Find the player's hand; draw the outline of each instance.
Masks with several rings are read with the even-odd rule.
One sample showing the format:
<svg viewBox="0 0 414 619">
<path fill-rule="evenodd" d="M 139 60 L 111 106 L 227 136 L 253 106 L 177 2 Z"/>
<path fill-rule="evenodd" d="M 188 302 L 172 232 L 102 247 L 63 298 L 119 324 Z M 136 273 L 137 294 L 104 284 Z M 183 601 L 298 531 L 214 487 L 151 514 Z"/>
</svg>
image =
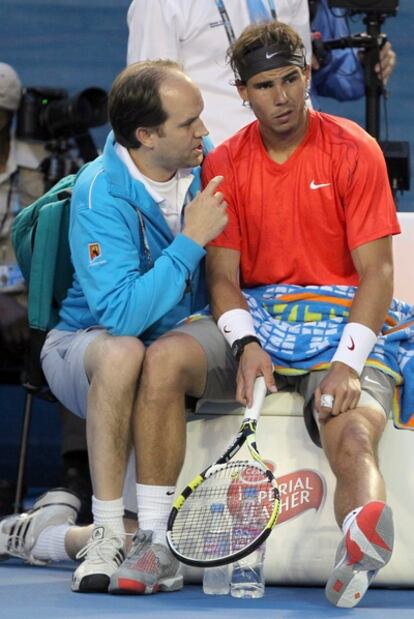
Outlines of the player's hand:
<svg viewBox="0 0 414 619">
<path fill-rule="evenodd" d="M 314 398 L 315 407 L 319 414 L 319 418 L 322 422 L 330 416 L 336 416 L 353 409 L 357 406 L 361 392 L 361 387 L 358 374 L 349 366 L 341 362 L 334 362 L 331 366 L 329 372 L 321 382 L 315 391 Z M 331 399 L 332 404 L 328 403 Z"/>
<path fill-rule="evenodd" d="M 215 176 L 208 184 L 203 191 L 198 194 L 185 208 L 184 223 L 183 233 L 202 246 L 204 246 L 222 232 L 228 221 L 227 210 L 227 206 L 222 193 L 218 191 L 218 187 L 223 180 L 223 176 Z"/>
<path fill-rule="evenodd" d="M 253 401 L 253 392 L 255 380 L 258 376 L 263 375 L 268 390 L 275 393 L 277 390 L 274 379 L 273 372 L 273 365 L 270 355 L 266 352 L 254 341 L 246 345 L 240 358 L 237 379 L 237 385 L 236 398 L 244 405 L 251 406 Z"/>
</svg>

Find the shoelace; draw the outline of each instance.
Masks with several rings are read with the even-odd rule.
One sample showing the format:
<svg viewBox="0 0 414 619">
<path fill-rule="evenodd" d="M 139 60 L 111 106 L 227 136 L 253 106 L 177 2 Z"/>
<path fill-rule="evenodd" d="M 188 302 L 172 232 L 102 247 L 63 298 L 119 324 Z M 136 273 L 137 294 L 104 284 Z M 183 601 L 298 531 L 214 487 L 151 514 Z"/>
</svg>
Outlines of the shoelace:
<svg viewBox="0 0 414 619">
<path fill-rule="evenodd" d="M 145 536 L 140 533 L 137 535 L 136 533 L 132 535 L 133 539 L 131 547 L 128 553 L 128 560 L 134 560 L 144 546 L 148 544 L 149 546 L 151 543 L 151 538 Z"/>
<path fill-rule="evenodd" d="M 124 538 L 132 534 L 125 533 L 124 535 L 113 535 L 99 539 L 89 541 L 76 555 L 76 559 L 81 559 L 88 555 L 86 560 L 96 563 L 103 561 L 107 563 L 113 562 L 119 552 L 124 553 Z"/>
</svg>

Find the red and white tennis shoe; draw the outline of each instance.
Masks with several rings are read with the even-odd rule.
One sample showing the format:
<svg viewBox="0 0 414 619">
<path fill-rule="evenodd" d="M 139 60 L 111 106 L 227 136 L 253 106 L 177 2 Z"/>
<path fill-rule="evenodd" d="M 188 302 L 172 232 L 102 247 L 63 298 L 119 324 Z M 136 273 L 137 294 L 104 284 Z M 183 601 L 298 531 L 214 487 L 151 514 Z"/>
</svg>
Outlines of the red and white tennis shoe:
<svg viewBox="0 0 414 619">
<path fill-rule="evenodd" d="M 391 508 L 381 501 L 373 501 L 364 506 L 356 516 L 339 546 L 336 555 L 335 566 L 325 588 L 326 598 L 337 607 L 351 608 L 359 603 L 379 569 L 386 565 L 391 557 L 393 546 L 394 533 L 392 513 Z"/>
<path fill-rule="evenodd" d="M 109 589 L 109 593 L 132 594 L 150 594 L 159 591 L 171 592 L 181 589 L 183 585 L 183 578 L 178 561 L 164 544 L 152 543 L 152 531 L 146 531 L 138 530 L 134 537 L 132 545 L 127 557 L 120 567 L 112 574 Z"/>
</svg>

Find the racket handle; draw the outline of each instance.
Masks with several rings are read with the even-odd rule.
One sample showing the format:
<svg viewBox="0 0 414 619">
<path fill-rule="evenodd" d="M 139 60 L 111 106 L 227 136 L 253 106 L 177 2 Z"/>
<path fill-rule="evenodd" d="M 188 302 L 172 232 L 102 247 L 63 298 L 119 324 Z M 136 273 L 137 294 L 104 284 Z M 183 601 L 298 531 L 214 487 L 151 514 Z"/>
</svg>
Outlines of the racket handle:
<svg viewBox="0 0 414 619">
<path fill-rule="evenodd" d="M 255 381 L 253 393 L 253 403 L 251 407 L 246 407 L 244 417 L 246 419 L 252 419 L 257 421 L 260 415 L 261 411 L 267 391 L 265 380 L 263 376 L 259 376 Z"/>
</svg>

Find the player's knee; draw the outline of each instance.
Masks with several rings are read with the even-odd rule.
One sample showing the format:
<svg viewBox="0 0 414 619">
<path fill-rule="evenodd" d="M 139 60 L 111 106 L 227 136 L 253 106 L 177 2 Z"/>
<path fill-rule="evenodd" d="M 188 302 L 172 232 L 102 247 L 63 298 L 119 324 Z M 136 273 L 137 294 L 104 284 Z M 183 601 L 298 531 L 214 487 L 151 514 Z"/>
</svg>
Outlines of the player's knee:
<svg viewBox="0 0 414 619">
<path fill-rule="evenodd" d="M 370 431 L 368 427 L 361 423 L 355 423 L 343 428 L 334 459 L 334 467 L 338 470 L 349 467 L 355 468 L 358 464 L 368 461 L 376 460 L 376 448 Z"/>
<path fill-rule="evenodd" d="M 141 341 L 135 337 L 124 336 L 120 337 L 108 337 L 102 344 L 96 364 L 95 376 L 99 376 L 106 381 L 112 380 L 123 382 L 135 382 L 138 378 L 142 365 L 145 354 L 145 348 Z"/>
<path fill-rule="evenodd" d="M 185 376 L 193 367 L 196 362 L 194 358 L 194 352 L 187 346 L 188 340 L 188 336 L 174 335 L 156 340 L 147 350 L 144 365 L 144 371 L 148 377 L 159 377 L 161 371 L 166 380 L 176 382 Z"/>
</svg>

